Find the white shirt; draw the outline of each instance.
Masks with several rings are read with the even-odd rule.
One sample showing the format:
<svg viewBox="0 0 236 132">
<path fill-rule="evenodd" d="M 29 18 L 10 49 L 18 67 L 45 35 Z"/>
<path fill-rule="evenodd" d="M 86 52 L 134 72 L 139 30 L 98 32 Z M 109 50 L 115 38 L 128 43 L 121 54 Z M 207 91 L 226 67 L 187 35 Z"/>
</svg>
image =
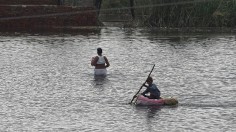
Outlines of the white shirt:
<svg viewBox="0 0 236 132">
<path fill-rule="evenodd" d="M 97 64 L 105 64 L 105 61 L 104 56 L 98 56 L 98 59 Z"/>
</svg>

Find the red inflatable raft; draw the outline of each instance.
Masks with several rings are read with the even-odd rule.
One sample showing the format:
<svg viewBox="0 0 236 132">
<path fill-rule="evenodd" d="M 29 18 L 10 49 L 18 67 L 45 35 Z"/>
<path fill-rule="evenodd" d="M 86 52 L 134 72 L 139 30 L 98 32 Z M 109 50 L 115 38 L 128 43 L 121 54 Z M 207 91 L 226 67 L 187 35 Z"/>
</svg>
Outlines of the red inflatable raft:
<svg viewBox="0 0 236 132">
<path fill-rule="evenodd" d="M 158 106 L 167 105 L 177 105 L 178 103 L 177 99 L 173 98 L 169 98 L 155 99 L 150 99 L 146 97 L 143 96 L 143 95 L 139 95 L 137 96 L 136 105 L 154 105 Z"/>
</svg>

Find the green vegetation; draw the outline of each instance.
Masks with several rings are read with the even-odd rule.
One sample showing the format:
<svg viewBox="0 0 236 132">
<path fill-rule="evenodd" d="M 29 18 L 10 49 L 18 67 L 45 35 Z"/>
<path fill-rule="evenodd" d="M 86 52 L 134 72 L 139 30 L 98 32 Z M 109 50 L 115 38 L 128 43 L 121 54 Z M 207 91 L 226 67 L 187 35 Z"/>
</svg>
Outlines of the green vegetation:
<svg viewBox="0 0 236 132">
<path fill-rule="evenodd" d="M 129 0 L 103 0 L 102 3 L 103 7 L 107 9 L 110 8 L 118 8 L 129 7 Z"/>
<path fill-rule="evenodd" d="M 119 14 L 126 13 L 130 13 L 129 7 L 130 5 L 129 0 L 103 0 L 102 3 L 102 9 L 111 9 L 113 10 L 104 11 L 100 11 L 106 14 Z"/>
<path fill-rule="evenodd" d="M 135 20 L 140 26 L 163 27 L 236 27 L 236 0 L 207 0 L 200 2 L 196 0 L 156 0 L 134 0 L 135 4 Z M 103 0 L 103 4 L 102 8 L 120 8 L 129 6 L 129 0 Z"/>
</svg>

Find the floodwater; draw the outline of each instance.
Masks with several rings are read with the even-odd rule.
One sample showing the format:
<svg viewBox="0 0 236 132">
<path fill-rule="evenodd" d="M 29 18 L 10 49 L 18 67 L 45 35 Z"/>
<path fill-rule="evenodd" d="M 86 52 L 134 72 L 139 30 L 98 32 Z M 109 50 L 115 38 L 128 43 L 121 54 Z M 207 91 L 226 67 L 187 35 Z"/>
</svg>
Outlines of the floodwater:
<svg viewBox="0 0 236 132">
<path fill-rule="evenodd" d="M 28 34 L 0 35 L 0 131 L 60 131 L 67 132 L 71 131 L 82 132 L 159 132 L 180 132 L 185 131 L 230 132 L 236 131 L 236 38 L 234 34 L 172 33 L 159 33 L 154 30 L 140 29 L 126 29 L 115 27 L 109 27 L 107 28 L 101 28 L 98 32 L 70 34 L 51 34 L 45 35 L 41 34 Z M 173 107 L 166 106 L 160 107 L 135 106 L 128 104 L 134 95 L 146 79 L 154 63 L 156 66 L 151 75 L 161 91 L 163 97 L 174 97 L 178 99 L 180 105 Z M 108 74 L 106 78 L 94 78 L 93 73 L 93 68 L 90 64 L 91 58 L 96 55 L 96 48 L 103 47 L 103 53 L 109 60 L 111 65 L 108 69 Z"/>
</svg>

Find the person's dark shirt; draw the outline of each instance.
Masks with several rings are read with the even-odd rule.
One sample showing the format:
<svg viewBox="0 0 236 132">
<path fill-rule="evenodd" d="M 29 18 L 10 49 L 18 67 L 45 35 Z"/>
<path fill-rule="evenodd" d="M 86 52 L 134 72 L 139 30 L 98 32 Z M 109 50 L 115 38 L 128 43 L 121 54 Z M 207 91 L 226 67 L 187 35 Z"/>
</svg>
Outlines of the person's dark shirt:
<svg viewBox="0 0 236 132">
<path fill-rule="evenodd" d="M 147 96 L 144 94 L 150 93 L 150 96 L 154 96 L 158 98 L 160 98 L 160 92 L 156 85 L 154 84 L 150 84 L 152 85 L 147 86 L 146 90 L 141 94 L 145 96 Z"/>
</svg>

